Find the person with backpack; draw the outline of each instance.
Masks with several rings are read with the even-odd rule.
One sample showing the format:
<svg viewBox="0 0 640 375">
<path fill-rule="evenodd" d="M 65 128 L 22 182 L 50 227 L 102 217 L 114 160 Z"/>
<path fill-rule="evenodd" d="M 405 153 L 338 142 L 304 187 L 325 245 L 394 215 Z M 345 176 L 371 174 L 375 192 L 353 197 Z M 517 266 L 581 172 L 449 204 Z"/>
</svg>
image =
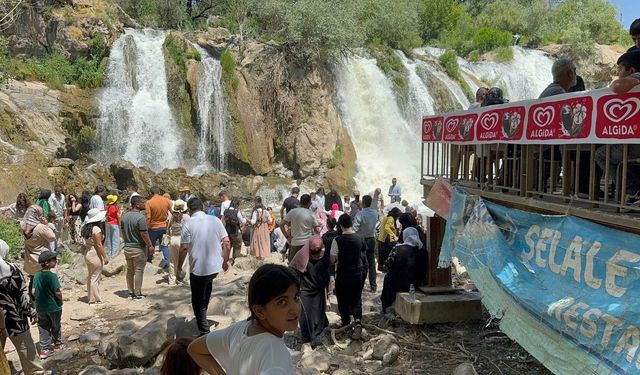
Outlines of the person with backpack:
<svg viewBox="0 0 640 375">
<path fill-rule="evenodd" d="M 229 207 L 224 211 L 223 218 L 223 222 L 231 243 L 233 258 L 233 263 L 237 258 L 241 257 L 242 239 L 242 232 L 247 221 L 239 210 L 239 202 L 237 199 L 233 199 Z"/>
</svg>

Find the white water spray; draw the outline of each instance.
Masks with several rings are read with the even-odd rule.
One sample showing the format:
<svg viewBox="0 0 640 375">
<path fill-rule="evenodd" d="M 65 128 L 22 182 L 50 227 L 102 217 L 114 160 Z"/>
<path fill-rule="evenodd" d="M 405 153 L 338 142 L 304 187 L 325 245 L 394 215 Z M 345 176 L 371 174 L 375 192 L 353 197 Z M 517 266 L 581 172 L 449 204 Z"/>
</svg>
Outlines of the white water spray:
<svg viewBox="0 0 640 375">
<path fill-rule="evenodd" d="M 421 197 L 420 172 L 420 160 L 419 125 L 410 125 L 403 116 L 398 104 L 390 81 L 378 67 L 373 59 L 354 56 L 344 60 L 335 66 L 337 84 L 337 97 L 342 119 L 349 131 L 353 141 L 357 156 L 356 163 L 357 167 L 356 184 L 363 194 L 367 194 L 380 186 L 387 201 L 386 193 L 392 177 L 396 177 L 403 190 L 403 197 L 412 202 L 419 202 Z"/>
<path fill-rule="evenodd" d="M 105 165 L 119 159 L 127 160 L 138 166 L 147 166 L 156 171 L 180 166 L 183 160 L 182 143 L 183 135 L 176 123 L 169 106 L 167 94 L 167 83 L 162 46 L 167 32 L 147 29 L 142 30 L 126 29 L 124 33 L 113 45 L 109 59 L 106 75 L 107 86 L 101 91 L 98 97 L 100 117 L 97 124 L 97 160 Z"/>
<path fill-rule="evenodd" d="M 226 169 L 226 138 L 225 134 L 226 120 L 226 112 L 221 77 L 222 68 L 219 60 L 213 58 L 201 46 L 193 45 L 202 56 L 200 67 L 200 79 L 197 89 L 197 101 L 199 130 L 199 139 L 197 159 L 198 165 L 193 172 L 200 173 L 207 171 L 212 164 L 219 171 Z"/>
</svg>

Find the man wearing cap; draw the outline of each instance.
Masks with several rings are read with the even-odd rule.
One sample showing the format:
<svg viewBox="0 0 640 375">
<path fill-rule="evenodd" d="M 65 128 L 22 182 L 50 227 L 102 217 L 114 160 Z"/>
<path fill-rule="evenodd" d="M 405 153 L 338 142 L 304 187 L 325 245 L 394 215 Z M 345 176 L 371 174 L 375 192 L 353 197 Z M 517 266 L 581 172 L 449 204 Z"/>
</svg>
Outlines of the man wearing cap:
<svg viewBox="0 0 640 375">
<path fill-rule="evenodd" d="M 141 292 L 145 266 L 147 261 L 148 255 L 153 255 L 154 249 L 149 236 L 146 217 L 141 213 L 145 207 L 145 202 L 141 195 L 131 197 L 131 209 L 122 216 L 121 227 L 123 231 L 124 245 L 123 251 L 127 264 L 127 283 L 129 294 L 129 299 L 139 300 L 144 298 Z"/>
<path fill-rule="evenodd" d="M 228 235 L 221 220 L 214 216 L 206 215 L 203 211 L 203 202 L 197 198 L 193 198 L 187 202 L 190 213 L 190 219 L 185 222 L 182 227 L 180 252 L 177 270 L 181 269 L 187 254 L 189 254 L 190 268 L 190 285 L 192 296 L 192 305 L 198 328 L 201 335 L 209 334 L 209 324 L 207 320 L 207 312 L 212 289 L 212 283 L 215 278 L 222 270 L 227 271 L 229 267 L 230 250 L 230 243 Z"/>
<path fill-rule="evenodd" d="M 152 196 L 145 204 L 145 215 L 147 219 L 150 240 L 154 247 L 160 241 L 160 248 L 163 255 L 163 259 L 158 266 L 161 268 L 167 268 L 169 265 L 169 248 L 161 243 L 161 239 L 166 234 L 166 230 L 170 209 L 171 211 L 172 204 L 170 200 L 160 194 L 160 190 L 157 186 L 150 189 Z M 153 258 L 153 254 L 151 254 L 146 261 L 151 262 Z"/>
<path fill-rule="evenodd" d="M 187 202 L 192 198 L 193 198 L 192 194 L 190 192 L 190 187 L 188 186 L 184 186 L 179 190 L 180 194 L 179 199 L 184 200 L 182 201 Z"/>
</svg>

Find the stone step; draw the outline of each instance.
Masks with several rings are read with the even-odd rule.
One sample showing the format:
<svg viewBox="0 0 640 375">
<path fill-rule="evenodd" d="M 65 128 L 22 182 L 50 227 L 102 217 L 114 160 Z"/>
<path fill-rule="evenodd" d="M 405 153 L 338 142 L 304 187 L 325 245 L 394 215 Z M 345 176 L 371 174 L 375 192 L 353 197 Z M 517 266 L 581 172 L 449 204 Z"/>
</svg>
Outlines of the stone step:
<svg viewBox="0 0 640 375">
<path fill-rule="evenodd" d="M 412 324 L 429 324 L 473 320 L 481 319 L 482 313 L 481 295 L 477 292 L 456 292 L 458 293 L 440 294 L 430 294 L 416 293 L 414 301 L 408 293 L 398 293 L 393 306 L 396 313 L 399 316 L 405 321 Z"/>
</svg>

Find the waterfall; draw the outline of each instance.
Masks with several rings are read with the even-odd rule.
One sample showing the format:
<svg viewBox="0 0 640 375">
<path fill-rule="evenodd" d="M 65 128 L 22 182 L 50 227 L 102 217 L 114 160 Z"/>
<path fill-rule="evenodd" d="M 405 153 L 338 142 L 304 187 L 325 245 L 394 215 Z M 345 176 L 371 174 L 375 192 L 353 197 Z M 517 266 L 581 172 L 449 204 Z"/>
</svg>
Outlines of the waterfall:
<svg viewBox="0 0 640 375">
<path fill-rule="evenodd" d="M 403 52 L 399 51 L 395 51 L 400 58 L 404 67 L 408 73 L 408 78 L 407 82 L 408 88 L 408 98 L 405 112 L 407 120 L 412 127 L 415 125 L 419 128 L 422 121 L 422 117 L 428 114 L 434 114 L 435 110 L 434 101 L 424 83 L 417 72 L 418 64 L 405 56 Z"/>
<path fill-rule="evenodd" d="M 534 99 L 552 82 L 551 67 L 554 61 L 543 51 L 526 49 L 514 45 L 513 50 L 514 56 L 513 60 L 506 62 L 495 62 L 489 61 L 471 62 L 458 57 L 458 63 L 463 77 L 474 94 L 481 82 L 490 86 L 497 86 L 503 88 L 506 97 L 512 101 Z M 438 58 L 445 50 L 432 47 L 425 47 L 414 50 L 418 54 Z M 454 86 L 459 87 L 458 83 L 452 82 Z"/>
<path fill-rule="evenodd" d="M 156 171 L 180 166 L 182 162 L 182 134 L 172 114 L 167 97 L 167 81 L 162 46 L 167 32 L 147 29 L 143 30 L 126 29 L 124 34 L 114 43 L 110 54 L 106 72 L 106 87 L 98 94 L 99 112 L 99 119 L 97 123 L 96 157 L 99 162 L 107 164 L 119 159 L 127 160 L 138 166 L 147 166 Z"/>
<path fill-rule="evenodd" d="M 197 102 L 199 129 L 199 138 L 197 158 L 198 165 L 193 172 L 200 173 L 209 169 L 212 161 L 214 167 L 218 170 L 226 170 L 225 128 L 226 124 L 226 112 L 221 77 L 222 68 L 219 60 L 212 58 L 206 50 L 194 43 L 194 46 L 202 56 L 199 75 L 200 79 L 198 83 L 196 98 Z"/>
<path fill-rule="evenodd" d="M 391 178 L 396 177 L 403 191 L 403 196 L 413 203 L 419 202 L 422 195 L 422 188 L 420 184 L 420 123 L 410 124 L 403 116 L 389 78 L 379 69 L 374 59 L 354 56 L 343 60 L 335 65 L 338 105 L 342 119 L 352 138 L 357 156 L 356 163 L 357 170 L 355 178 L 357 187 L 365 195 L 380 187 L 386 199 L 387 189 L 391 182 Z"/>
<path fill-rule="evenodd" d="M 513 47 L 514 56 L 513 60 L 504 63 L 488 62 L 482 62 L 472 63 L 462 59 L 458 60 L 462 72 L 474 77 L 490 85 L 500 87 L 505 90 L 505 96 L 512 101 L 538 98 L 539 94 L 553 81 L 551 70 L 553 62 L 544 52 L 536 50 L 528 50 L 521 47 Z"/>
</svg>

